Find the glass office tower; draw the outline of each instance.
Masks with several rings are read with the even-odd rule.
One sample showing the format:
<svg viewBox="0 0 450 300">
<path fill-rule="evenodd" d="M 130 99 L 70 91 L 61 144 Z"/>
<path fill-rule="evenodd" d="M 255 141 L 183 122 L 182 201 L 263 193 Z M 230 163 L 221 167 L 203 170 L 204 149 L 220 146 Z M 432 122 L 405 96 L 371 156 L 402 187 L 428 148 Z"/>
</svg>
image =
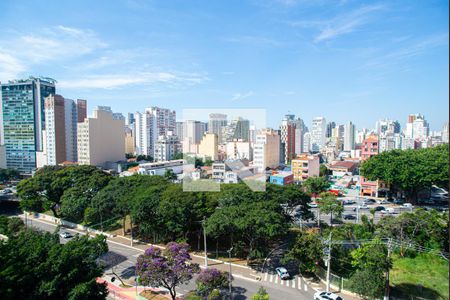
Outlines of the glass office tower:
<svg viewBox="0 0 450 300">
<path fill-rule="evenodd" d="M 44 98 L 51 94 L 55 95 L 55 80 L 48 78 L 40 78 L 30 77 L 30 79 L 9 81 L 7 84 L 1 84 L 0 122 L 2 123 L 1 130 L 2 142 L 5 148 L 6 162 L 7 167 L 19 170 L 21 173 L 30 174 L 36 167 L 36 151 L 42 151 L 42 131 L 45 125 L 44 120 Z"/>
</svg>

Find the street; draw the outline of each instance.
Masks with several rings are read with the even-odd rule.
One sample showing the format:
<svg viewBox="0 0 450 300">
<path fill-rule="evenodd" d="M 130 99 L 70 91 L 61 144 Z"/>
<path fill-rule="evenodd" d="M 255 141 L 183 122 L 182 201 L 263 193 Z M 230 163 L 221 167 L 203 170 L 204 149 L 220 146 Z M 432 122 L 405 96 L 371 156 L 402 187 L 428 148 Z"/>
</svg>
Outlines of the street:
<svg viewBox="0 0 450 300">
<path fill-rule="evenodd" d="M 250 299 L 258 290 L 260 286 L 264 287 L 272 299 L 313 299 L 313 295 L 319 285 L 309 284 L 302 278 L 297 276 L 289 280 L 280 280 L 276 274 L 270 273 L 263 273 L 261 281 L 246 279 L 234 276 L 233 285 L 233 299 Z M 110 280 L 113 272 L 121 276 L 123 280 L 130 284 L 134 283 L 134 268 L 138 256 L 142 254 L 142 250 L 138 249 L 108 240 L 109 251 L 107 255 L 113 263 L 106 269 L 104 278 Z M 43 231 L 54 232 L 56 228 L 56 225 L 43 221 L 29 218 L 26 224 Z M 195 277 L 187 284 L 181 286 L 177 289 L 177 293 L 184 294 L 195 288 Z M 63 230 L 76 234 L 80 232 L 65 228 Z M 63 243 L 68 241 L 62 238 Z"/>
</svg>

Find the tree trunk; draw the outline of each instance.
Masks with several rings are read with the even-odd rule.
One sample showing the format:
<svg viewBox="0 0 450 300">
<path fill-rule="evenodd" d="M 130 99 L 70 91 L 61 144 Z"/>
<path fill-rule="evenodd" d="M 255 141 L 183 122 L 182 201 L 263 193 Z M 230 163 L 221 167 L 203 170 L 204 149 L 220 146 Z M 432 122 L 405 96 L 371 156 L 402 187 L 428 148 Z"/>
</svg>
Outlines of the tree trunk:
<svg viewBox="0 0 450 300">
<path fill-rule="evenodd" d="M 175 289 L 171 290 L 173 289 L 169 289 L 170 294 L 172 298 L 172 300 L 176 300 L 176 293 Z"/>
<path fill-rule="evenodd" d="M 126 221 L 126 217 L 127 216 L 123 217 L 122 222 L 122 233 L 124 237 L 125 235 L 125 231 L 126 233 L 125 227 L 126 223 L 125 225 Z"/>
<path fill-rule="evenodd" d="M 217 237 L 216 242 L 216 258 L 218 258 L 218 248 L 219 240 Z"/>
</svg>

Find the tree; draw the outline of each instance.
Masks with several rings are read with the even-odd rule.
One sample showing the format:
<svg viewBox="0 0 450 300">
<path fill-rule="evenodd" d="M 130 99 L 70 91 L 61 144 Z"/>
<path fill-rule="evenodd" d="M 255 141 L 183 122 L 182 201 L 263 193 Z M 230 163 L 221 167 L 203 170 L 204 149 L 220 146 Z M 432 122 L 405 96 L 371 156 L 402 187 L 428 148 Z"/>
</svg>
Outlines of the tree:
<svg viewBox="0 0 450 300">
<path fill-rule="evenodd" d="M 318 177 L 312 176 L 314 177 L 308 177 L 302 184 L 306 192 L 310 194 L 311 196 L 315 197 L 319 194 L 326 191 L 329 187 L 329 183 L 326 177 Z"/>
<path fill-rule="evenodd" d="M 256 294 L 252 296 L 252 300 L 269 300 L 269 296 L 266 290 L 261 286 Z"/>
<path fill-rule="evenodd" d="M 376 241 L 364 245 L 356 249 L 351 252 L 352 260 L 352 265 L 357 268 L 357 270 L 350 279 L 350 288 L 365 299 L 378 299 L 383 295 L 385 279 L 384 275 L 392 266 L 392 260 L 388 257 L 387 248 L 380 240 L 374 240 Z"/>
<path fill-rule="evenodd" d="M 291 218 L 294 212 L 299 210 L 304 220 L 314 218 L 310 210 L 309 204 L 311 200 L 310 196 L 305 193 L 302 189 L 295 185 L 281 186 L 268 183 L 266 189 L 266 193 L 268 194 L 268 198 L 276 201 L 285 208 L 285 213 L 287 218 Z"/>
<path fill-rule="evenodd" d="M 191 262 L 191 258 L 189 252 L 188 253 L 189 248 L 187 244 L 179 244 L 174 242 L 170 242 L 163 251 L 153 246 L 147 249 L 144 254 L 140 255 L 138 258 L 136 266 L 136 271 L 140 281 L 142 284 L 157 287 L 163 287 L 169 290 L 169 292 L 173 300 L 176 300 L 176 286 L 189 282 L 192 278 L 194 274 L 199 272 L 199 265 Z"/>
<path fill-rule="evenodd" d="M 177 175 L 174 173 L 172 169 L 166 169 L 164 176 L 167 180 L 175 180 L 177 179 Z"/>
<path fill-rule="evenodd" d="M 333 219 L 333 214 L 337 215 L 339 219 L 340 218 L 344 209 L 344 208 L 341 202 L 337 200 L 336 196 L 334 193 L 328 192 L 324 192 L 320 194 L 320 198 L 321 198 L 318 204 L 320 211 L 326 214 L 330 214 L 330 223 L 332 223 Z"/>
<path fill-rule="evenodd" d="M 319 173 L 321 177 L 327 176 L 328 174 L 328 169 L 326 165 L 325 164 L 321 164 L 320 167 Z"/>
<path fill-rule="evenodd" d="M 202 269 L 196 280 L 197 291 L 198 295 L 207 296 L 214 290 L 219 290 L 228 286 L 229 284 L 229 273 L 220 271 L 220 270 L 214 268 Z"/>
<path fill-rule="evenodd" d="M 23 230 L 19 234 L 10 236 L 8 240 L 0 243 L 0 293 L 4 299 L 105 299 L 108 293 L 106 286 L 95 281 L 97 277 L 102 276 L 103 270 L 97 265 L 96 260 L 99 256 L 107 251 L 106 240 L 104 236 L 98 236 L 94 238 L 76 236 L 66 244 L 60 244 L 58 235 L 30 230 Z"/>
<path fill-rule="evenodd" d="M 434 184 L 443 187 L 448 187 L 448 179 L 449 149 L 447 144 L 435 147 L 414 150 L 412 149 L 406 150 L 395 150 L 383 152 L 366 160 L 362 165 L 360 169 L 360 174 L 370 180 L 381 180 L 390 185 L 391 190 L 398 190 L 404 192 L 409 202 L 416 203 L 418 192 L 424 189 L 429 189 Z"/>
<path fill-rule="evenodd" d="M 20 176 L 20 172 L 14 169 L 4 169 L 0 168 L 0 182 L 3 182 L 15 179 L 18 179 Z"/>
<path fill-rule="evenodd" d="M 318 262 L 322 261 L 323 253 L 323 246 L 319 235 L 311 231 L 299 231 L 296 237 L 294 243 L 289 246 L 289 250 L 285 255 L 283 259 L 285 262 L 294 261 L 299 263 L 299 269 L 300 273 L 309 273 L 311 274 L 317 272 Z"/>
</svg>

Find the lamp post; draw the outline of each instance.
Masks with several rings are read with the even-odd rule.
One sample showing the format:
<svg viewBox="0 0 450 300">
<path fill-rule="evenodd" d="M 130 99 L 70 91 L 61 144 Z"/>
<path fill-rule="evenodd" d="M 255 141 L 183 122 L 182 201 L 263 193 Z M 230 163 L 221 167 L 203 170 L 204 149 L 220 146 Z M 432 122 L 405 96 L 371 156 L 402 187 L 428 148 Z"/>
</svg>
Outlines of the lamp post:
<svg viewBox="0 0 450 300">
<path fill-rule="evenodd" d="M 232 247 L 228 250 L 227 251 L 229 255 L 229 284 L 229 288 L 230 300 L 234 299 L 233 298 L 232 291 L 232 275 L 231 258 L 231 253 L 233 249 L 233 247 Z"/>
<path fill-rule="evenodd" d="M 203 233 L 204 241 L 204 264 L 206 269 L 208 267 L 207 254 L 207 246 L 206 233 L 205 228 L 206 222 L 206 218 L 204 215 L 202 222 Z"/>
</svg>

